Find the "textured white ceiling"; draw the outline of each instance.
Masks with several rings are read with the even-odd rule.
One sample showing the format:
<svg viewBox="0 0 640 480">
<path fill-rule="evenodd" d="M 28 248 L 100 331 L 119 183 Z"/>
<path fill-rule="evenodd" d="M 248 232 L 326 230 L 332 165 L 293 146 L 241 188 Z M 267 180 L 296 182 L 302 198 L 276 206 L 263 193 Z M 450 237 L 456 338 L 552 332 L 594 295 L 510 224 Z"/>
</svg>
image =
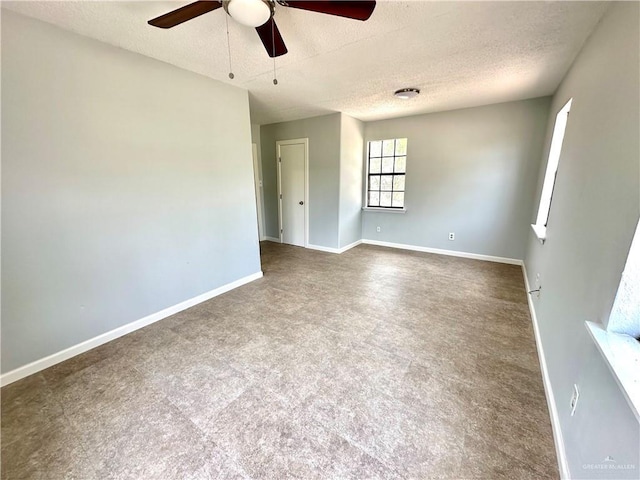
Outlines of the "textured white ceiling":
<svg viewBox="0 0 640 480">
<path fill-rule="evenodd" d="M 137 52 L 248 90 L 250 94 L 252 122 L 262 124 L 303 118 L 338 111 L 363 120 L 373 120 L 537 97 L 553 93 L 584 42 L 606 10 L 608 2 L 483 2 L 379 1 L 371 19 L 363 22 L 277 6 L 275 18 L 290 53 L 276 59 L 278 86 L 273 85 L 273 60 L 269 58 L 254 30 L 229 20 L 232 62 L 235 79 L 230 81 L 224 12 L 221 8 L 166 31 L 147 25 L 146 21 L 189 2 L 167 2 L 147 1 L 131 2 L 71 1 L 61 2 L 2 2 L 3 7 L 131 51 Z M 423 91 L 418 98 L 408 101 L 393 98 L 392 91 L 406 87 L 417 87 Z"/>
</svg>

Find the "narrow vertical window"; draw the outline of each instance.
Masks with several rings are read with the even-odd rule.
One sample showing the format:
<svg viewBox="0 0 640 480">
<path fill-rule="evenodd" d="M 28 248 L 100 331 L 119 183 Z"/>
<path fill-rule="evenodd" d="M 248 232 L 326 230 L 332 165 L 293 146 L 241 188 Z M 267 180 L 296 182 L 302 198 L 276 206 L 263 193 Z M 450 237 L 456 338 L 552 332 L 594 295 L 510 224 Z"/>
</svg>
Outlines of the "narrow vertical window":
<svg viewBox="0 0 640 480">
<path fill-rule="evenodd" d="M 543 185 L 536 222 L 534 226 L 534 230 L 539 238 L 543 241 L 546 235 L 546 231 L 550 210 L 562 146 L 572 101 L 571 98 L 558 113 L 556 117 L 545 175 Z"/>
<path fill-rule="evenodd" d="M 407 138 L 393 139 L 368 142 L 367 177 L 367 192 L 366 203 L 367 207 L 380 208 L 403 209 L 405 204 L 405 189 L 407 142 Z"/>
</svg>

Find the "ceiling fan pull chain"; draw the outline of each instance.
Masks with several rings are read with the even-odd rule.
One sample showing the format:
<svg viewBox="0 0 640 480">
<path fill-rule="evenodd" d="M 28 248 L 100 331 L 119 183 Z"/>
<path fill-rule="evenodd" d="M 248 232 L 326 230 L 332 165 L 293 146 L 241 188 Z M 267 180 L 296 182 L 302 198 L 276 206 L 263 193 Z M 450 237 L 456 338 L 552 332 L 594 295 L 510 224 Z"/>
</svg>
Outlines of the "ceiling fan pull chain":
<svg viewBox="0 0 640 480">
<path fill-rule="evenodd" d="M 230 38 L 228 22 L 228 17 L 229 16 L 225 15 L 226 30 L 227 38 L 228 51 L 229 63 L 229 77 L 230 79 L 234 79 L 234 75 L 232 71 L 231 51 L 230 46 Z"/>
<path fill-rule="evenodd" d="M 278 82 L 276 74 L 276 65 L 275 44 L 275 22 L 272 18 L 271 21 L 272 41 L 273 63 L 273 84 L 277 86 Z"/>
</svg>

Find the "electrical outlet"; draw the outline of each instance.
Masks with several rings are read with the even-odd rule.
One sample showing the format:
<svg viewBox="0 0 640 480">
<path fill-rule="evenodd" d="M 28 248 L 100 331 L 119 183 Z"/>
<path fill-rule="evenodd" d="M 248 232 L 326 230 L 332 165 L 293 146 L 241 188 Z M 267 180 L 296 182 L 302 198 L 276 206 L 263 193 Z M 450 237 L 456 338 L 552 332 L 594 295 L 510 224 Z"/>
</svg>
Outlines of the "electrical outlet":
<svg viewBox="0 0 640 480">
<path fill-rule="evenodd" d="M 378 233 L 381 232 L 381 228 L 382 227 L 378 226 L 377 225 L 376 230 Z"/>
<path fill-rule="evenodd" d="M 454 232 L 450 232 L 448 236 L 448 239 L 451 241 L 455 240 L 455 234 Z"/>
<path fill-rule="evenodd" d="M 574 384 L 573 388 L 573 392 L 570 403 L 571 411 L 571 416 L 574 416 L 576 410 L 579 397 L 579 392 L 577 384 Z"/>
</svg>

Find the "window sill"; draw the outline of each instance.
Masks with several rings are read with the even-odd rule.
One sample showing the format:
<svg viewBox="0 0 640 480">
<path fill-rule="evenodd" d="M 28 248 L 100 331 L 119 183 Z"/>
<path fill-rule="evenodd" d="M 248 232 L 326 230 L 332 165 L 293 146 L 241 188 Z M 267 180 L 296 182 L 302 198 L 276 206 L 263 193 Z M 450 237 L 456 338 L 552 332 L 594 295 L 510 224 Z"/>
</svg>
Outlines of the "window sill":
<svg viewBox="0 0 640 480">
<path fill-rule="evenodd" d="M 547 227 L 534 224 L 530 225 L 541 244 L 545 244 L 544 243 L 546 239 L 546 233 Z"/>
<path fill-rule="evenodd" d="M 363 212 L 364 211 L 378 212 L 393 213 L 406 213 L 406 208 L 395 208 L 373 207 L 362 207 Z"/>
<path fill-rule="evenodd" d="M 640 422 L 640 342 L 631 336 L 607 331 L 599 324 L 586 321 L 586 326 L 598 349 L 604 358 L 605 362 L 613 374 L 616 381 L 621 389 L 635 416 Z"/>
</svg>

